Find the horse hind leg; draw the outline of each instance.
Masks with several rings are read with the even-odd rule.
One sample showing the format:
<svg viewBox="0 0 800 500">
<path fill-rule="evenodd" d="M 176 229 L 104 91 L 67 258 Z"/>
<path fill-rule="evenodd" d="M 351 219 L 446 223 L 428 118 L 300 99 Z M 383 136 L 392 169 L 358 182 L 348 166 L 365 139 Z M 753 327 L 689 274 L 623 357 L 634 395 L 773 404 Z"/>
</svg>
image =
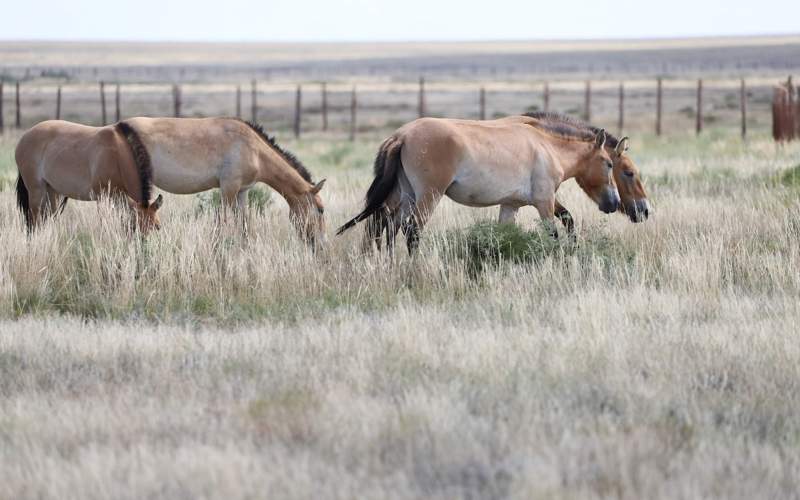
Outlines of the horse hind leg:
<svg viewBox="0 0 800 500">
<path fill-rule="evenodd" d="M 48 217 L 54 213 L 57 201 L 57 196 L 44 181 L 39 183 L 26 185 L 28 192 L 28 209 L 30 224 L 32 230 L 45 221 Z"/>
<path fill-rule="evenodd" d="M 420 235 L 442 197 L 442 193 L 438 191 L 429 190 L 419 197 L 411 210 L 411 215 L 402 225 L 402 229 L 406 237 L 408 251 L 410 255 L 415 254 L 419 244 Z"/>
</svg>

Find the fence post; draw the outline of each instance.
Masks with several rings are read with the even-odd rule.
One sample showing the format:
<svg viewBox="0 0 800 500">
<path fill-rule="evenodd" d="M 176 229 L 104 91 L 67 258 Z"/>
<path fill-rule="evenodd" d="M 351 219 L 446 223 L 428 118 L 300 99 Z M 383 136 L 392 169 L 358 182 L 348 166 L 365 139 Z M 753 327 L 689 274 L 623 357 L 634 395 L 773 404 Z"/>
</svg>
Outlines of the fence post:
<svg viewBox="0 0 800 500">
<path fill-rule="evenodd" d="M 258 124 L 257 117 L 257 87 L 256 80 L 252 80 L 251 85 L 251 120 L 254 124 Z"/>
<path fill-rule="evenodd" d="M 550 94 L 549 83 L 545 81 L 544 85 L 543 98 L 543 108 L 544 112 L 549 112 L 550 98 Z"/>
<path fill-rule="evenodd" d="M 0 133 L 1 135 L 4 131 L 4 126 L 3 107 L 3 103 L 4 85 L 2 81 L 0 79 Z"/>
<path fill-rule="evenodd" d="M 57 88 L 56 103 L 56 109 L 55 118 L 56 120 L 60 120 L 61 116 L 61 104 L 62 92 L 62 88 L 60 85 Z"/>
<path fill-rule="evenodd" d="M 179 85 L 173 83 L 173 87 L 172 91 L 173 95 L 174 117 L 178 118 L 181 117 L 181 90 Z"/>
<path fill-rule="evenodd" d="M 240 119 L 241 119 L 241 86 L 237 85 L 236 89 L 235 110 L 236 108 L 235 116 Z"/>
<path fill-rule="evenodd" d="M 787 95 L 787 99 L 788 99 L 785 111 L 786 118 L 784 119 L 787 121 L 786 128 L 786 136 L 787 140 L 792 140 L 795 136 L 795 128 L 796 122 L 794 106 L 795 98 L 795 89 L 793 85 L 792 76 L 789 76 L 787 80 L 786 86 L 788 94 Z"/>
<path fill-rule="evenodd" d="M 420 118 L 425 116 L 426 112 L 425 91 L 425 82 L 424 77 L 420 77 L 419 82 L 418 108 L 418 114 Z"/>
<path fill-rule="evenodd" d="M 740 84 L 740 98 L 741 120 L 741 133 L 742 139 L 745 139 L 747 134 L 747 113 L 746 90 L 746 84 L 744 78 L 742 78 Z"/>
<path fill-rule="evenodd" d="M 353 86 L 351 94 L 350 113 L 350 133 L 349 137 L 351 141 L 354 141 L 356 136 L 356 121 L 357 99 L 356 88 L 357 87 Z"/>
<path fill-rule="evenodd" d="M 800 138 L 800 85 L 795 89 L 796 91 L 795 95 L 799 98 L 797 98 L 795 104 L 795 108 L 796 109 L 792 110 L 794 122 L 795 129 L 794 130 L 794 135 L 796 138 Z"/>
<path fill-rule="evenodd" d="M 106 107 L 104 82 L 102 80 L 100 83 L 100 89 L 101 111 L 101 122 L 104 127 L 107 123 L 107 118 Z"/>
<path fill-rule="evenodd" d="M 481 86 L 479 94 L 479 112 L 480 120 L 486 120 L 486 95 L 485 88 Z"/>
<path fill-rule="evenodd" d="M 120 84 L 116 82 L 115 89 L 115 122 L 119 122 L 121 118 L 121 93 Z"/>
<path fill-rule="evenodd" d="M 657 80 L 656 108 L 656 117 L 655 132 L 658 137 L 662 134 L 662 126 L 663 104 L 663 81 L 660 76 Z"/>
<path fill-rule="evenodd" d="M 301 127 L 302 113 L 301 98 L 302 94 L 301 85 L 297 85 L 295 103 L 294 130 L 295 138 L 299 138 L 301 134 Z"/>
<path fill-rule="evenodd" d="M 328 111 L 327 90 L 327 86 L 326 82 L 322 82 L 321 87 L 322 106 L 321 104 L 322 112 L 322 130 L 327 132 L 328 126 Z"/>
<path fill-rule="evenodd" d="M 619 100 L 618 123 L 618 132 L 621 136 L 624 128 L 624 104 L 625 98 L 624 83 L 620 81 L 619 88 Z"/>
<path fill-rule="evenodd" d="M 584 111 L 584 119 L 588 124 L 591 120 L 591 82 L 587 80 L 585 88 Z"/>
<path fill-rule="evenodd" d="M 696 125 L 696 134 L 700 134 L 702 132 L 703 124 L 703 110 L 702 106 L 703 102 L 702 95 L 703 87 L 703 83 L 702 79 L 698 79 L 697 92 L 697 102 Z"/>
<path fill-rule="evenodd" d="M 15 102 L 16 106 L 15 121 L 15 125 L 17 129 L 21 129 L 21 109 L 20 86 L 20 82 L 16 80 L 15 91 Z"/>
</svg>

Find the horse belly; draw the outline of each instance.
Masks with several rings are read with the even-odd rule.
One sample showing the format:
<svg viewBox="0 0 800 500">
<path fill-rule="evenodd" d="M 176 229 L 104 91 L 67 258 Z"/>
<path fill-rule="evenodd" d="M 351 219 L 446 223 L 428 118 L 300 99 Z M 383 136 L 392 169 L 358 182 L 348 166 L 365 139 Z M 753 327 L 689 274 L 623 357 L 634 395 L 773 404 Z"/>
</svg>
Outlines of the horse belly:
<svg viewBox="0 0 800 500">
<path fill-rule="evenodd" d="M 153 182 L 158 188 L 171 193 L 180 194 L 191 194 L 219 187 L 219 168 L 200 161 L 188 162 L 184 160 L 178 161 L 167 155 L 159 154 L 153 154 Z"/>
<path fill-rule="evenodd" d="M 503 175 L 491 169 L 471 169 L 460 172 L 446 191 L 447 196 L 458 203 L 469 206 L 482 207 L 503 204 L 526 205 L 530 200 L 530 182 L 526 179 L 521 179 L 518 175 L 511 176 Z"/>
</svg>

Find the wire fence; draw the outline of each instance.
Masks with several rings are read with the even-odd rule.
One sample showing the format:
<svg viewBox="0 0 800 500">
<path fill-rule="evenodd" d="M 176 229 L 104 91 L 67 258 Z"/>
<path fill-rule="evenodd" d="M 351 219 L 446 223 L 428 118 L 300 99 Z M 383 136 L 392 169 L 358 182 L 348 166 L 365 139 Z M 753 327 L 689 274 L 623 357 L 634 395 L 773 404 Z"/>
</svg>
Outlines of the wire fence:
<svg viewBox="0 0 800 500">
<path fill-rule="evenodd" d="M 765 79 L 696 80 L 669 78 L 616 81 L 579 81 L 573 80 L 520 82 L 428 81 L 421 79 L 408 82 L 293 82 L 253 81 L 241 84 L 216 83 L 148 84 L 105 82 L 91 83 L 0 82 L 0 129 L 26 128 L 46 119 L 62 119 L 93 125 L 103 125 L 134 116 L 234 116 L 264 124 L 268 129 L 301 136 L 309 131 L 343 135 L 353 138 L 362 133 L 393 128 L 421 116 L 435 116 L 472 119 L 488 119 L 537 110 L 561 112 L 617 132 L 647 132 L 662 134 L 694 132 L 700 134 L 708 127 L 733 129 L 743 136 L 753 132 L 769 132 L 772 126 L 772 104 L 775 82 Z"/>
</svg>

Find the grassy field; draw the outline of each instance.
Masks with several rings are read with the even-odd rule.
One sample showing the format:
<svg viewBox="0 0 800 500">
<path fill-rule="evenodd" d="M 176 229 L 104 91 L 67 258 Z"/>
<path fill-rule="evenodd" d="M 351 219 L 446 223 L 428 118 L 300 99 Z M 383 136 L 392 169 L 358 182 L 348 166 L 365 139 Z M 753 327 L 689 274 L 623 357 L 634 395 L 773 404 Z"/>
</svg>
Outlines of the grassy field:
<svg viewBox="0 0 800 500">
<path fill-rule="evenodd" d="M 502 262 L 475 270 L 458 245 L 469 226 L 496 217 L 496 210 L 475 210 L 445 202 L 434 217 L 417 259 L 358 255 L 358 232 L 332 239 L 328 253 L 316 258 L 302 247 L 289 225 L 285 203 L 277 195 L 258 197 L 264 208 L 246 239 L 234 228 L 216 225 L 211 197 L 165 196 L 162 231 L 144 240 L 125 235 L 121 214 L 108 204 L 70 203 L 62 217 L 27 239 L 13 201 L 13 135 L 0 138 L 0 461 L 0 498 L 319 498 L 577 498 L 606 497 L 645 498 L 795 498 L 800 487 L 800 350 L 795 332 L 800 321 L 800 175 L 800 145 L 777 147 L 763 135 L 747 141 L 713 128 L 702 136 L 634 137 L 631 153 L 641 168 L 656 215 L 638 226 L 619 216 L 603 216 L 570 181 L 561 197 L 579 221 L 577 246 L 565 241 L 530 249 L 525 263 Z M 317 178 L 329 178 L 323 193 L 331 228 L 355 213 L 370 178 L 371 160 L 381 137 L 366 135 L 353 144 L 310 135 L 301 141 L 280 141 L 304 160 Z M 526 209 L 519 220 L 525 231 L 539 231 L 534 209 Z"/>
</svg>

